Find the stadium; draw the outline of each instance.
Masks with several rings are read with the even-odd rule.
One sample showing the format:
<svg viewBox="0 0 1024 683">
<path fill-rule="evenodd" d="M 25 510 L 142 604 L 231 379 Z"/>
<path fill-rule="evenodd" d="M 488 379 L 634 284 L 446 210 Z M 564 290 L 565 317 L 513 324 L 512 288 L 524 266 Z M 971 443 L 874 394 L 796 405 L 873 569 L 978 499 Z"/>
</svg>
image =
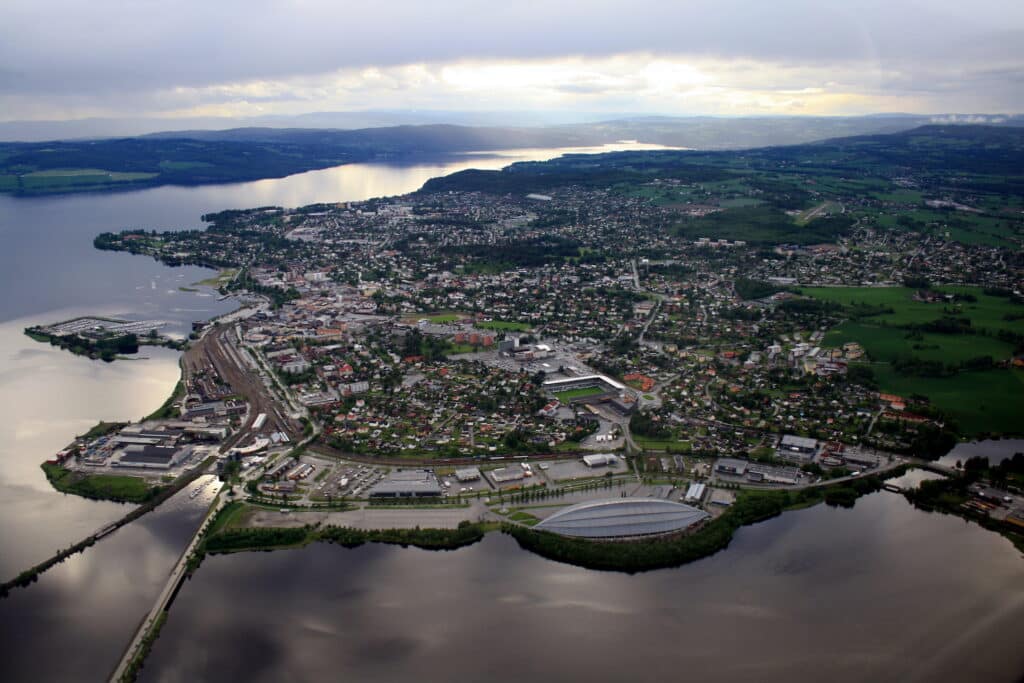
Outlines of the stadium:
<svg viewBox="0 0 1024 683">
<path fill-rule="evenodd" d="M 690 506 L 662 499 L 645 499 L 621 498 L 580 503 L 559 511 L 537 524 L 535 528 L 566 536 L 600 539 L 605 538 L 623 538 L 664 534 L 683 530 L 707 518 L 709 514 Z"/>
</svg>

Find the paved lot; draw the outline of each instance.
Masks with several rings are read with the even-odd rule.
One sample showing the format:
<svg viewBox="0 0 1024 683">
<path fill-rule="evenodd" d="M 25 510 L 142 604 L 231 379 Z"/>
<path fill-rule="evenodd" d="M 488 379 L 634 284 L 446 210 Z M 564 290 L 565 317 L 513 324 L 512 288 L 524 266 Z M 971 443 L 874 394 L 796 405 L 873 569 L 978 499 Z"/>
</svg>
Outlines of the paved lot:
<svg viewBox="0 0 1024 683">
<path fill-rule="evenodd" d="M 481 503 L 476 502 L 468 507 L 408 508 L 367 507 L 341 512 L 290 512 L 286 514 L 270 510 L 259 510 L 253 513 L 248 522 L 248 526 L 289 527 L 296 527 L 308 524 L 322 524 L 351 527 L 359 529 L 408 529 L 417 527 L 426 528 L 456 528 L 462 520 L 476 521 L 489 514 L 487 508 Z"/>
<path fill-rule="evenodd" d="M 552 482 L 562 482 L 577 479 L 586 479 L 605 476 L 608 471 L 614 474 L 626 473 L 627 468 L 623 460 L 617 457 L 615 466 L 588 467 L 580 460 L 553 462 L 547 470 L 541 470 Z"/>
</svg>

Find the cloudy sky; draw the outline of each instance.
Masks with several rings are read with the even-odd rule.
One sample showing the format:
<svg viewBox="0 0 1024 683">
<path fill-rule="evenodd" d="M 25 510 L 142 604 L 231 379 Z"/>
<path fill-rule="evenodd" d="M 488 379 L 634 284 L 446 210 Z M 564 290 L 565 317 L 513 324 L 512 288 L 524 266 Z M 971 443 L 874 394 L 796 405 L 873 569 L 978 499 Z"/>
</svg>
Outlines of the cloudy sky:
<svg viewBox="0 0 1024 683">
<path fill-rule="evenodd" d="M 4 0 L 0 5 L 0 120 L 141 116 L 245 116 L 370 109 L 537 110 L 725 115 L 986 112 L 1024 112 L 1024 3 L 1017 0 L 711 0 L 518 2 L 315 0 Z"/>
</svg>

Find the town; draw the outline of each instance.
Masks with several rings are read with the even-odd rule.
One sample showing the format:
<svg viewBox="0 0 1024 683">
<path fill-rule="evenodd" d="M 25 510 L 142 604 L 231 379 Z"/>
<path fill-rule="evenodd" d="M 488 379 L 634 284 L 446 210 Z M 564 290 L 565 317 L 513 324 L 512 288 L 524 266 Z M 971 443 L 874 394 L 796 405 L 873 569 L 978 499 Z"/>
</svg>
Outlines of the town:
<svg viewBox="0 0 1024 683">
<path fill-rule="evenodd" d="M 420 526 L 426 513 L 384 508 L 385 501 L 412 497 L 438 505 L 432 526 L 486 518 L 537 524 L 541 518 L 507 503 L 569 495 L 562 505 L 609 496 L 672 499 L 714 514 L 734 501 L 736 489 L 792 489 L 838 484 L 942 455 L 963 435 L 1014 433 L 1019 394 L 980 416 L 934 388 L 956 380 L 966 392 L 1001 391 L 991 378 L 1013 382 L 1024 364 L 1024 306 L 1019 246 L 1023 224 L 988 197 L 966 193 L 955 201 L 927 199 L 930 179 L 901 175 L 866 195 L 861 180 L 822 178 L 820 184 L 723 178 L 723 171 L 666 165 L 656 177 L 612 185 L 550 181 L 542 192 L 478 190 L 473 177 L 437 179 L 413 195 L 351 203 L 229 211 L 205 216 L 209 229 L 161 233 L 133 230 L 97 236 L 96 247 L 224 269 L 222 296 L 246 296 L 239 310 L 217 321 L 196 323 L 185 359 L 183 389 L 163 417 L 62 451 L 61 466 L 97 472 L 145 466 L 164 479 L 213 455 L 253 502 L 295 512 L 288 524 L 305 524 L 314 509 L 339 524 L 365 514 L 386 514 L 390 526 Z M 993 230 L 994 221 L 972 226 L 963 219 L 1000 215 L 1004 230 L 965 240 L 965 230 Z M 783 238 L 765 238 L 767 219 L 781 221 Z M 283 521 L 263 513 L 255 523 L 280 527 Z M 1013 495 L 1008 520 L 1024 514 Z M 725 217 L 746 228 L 720 230 Z"/>
</svg>

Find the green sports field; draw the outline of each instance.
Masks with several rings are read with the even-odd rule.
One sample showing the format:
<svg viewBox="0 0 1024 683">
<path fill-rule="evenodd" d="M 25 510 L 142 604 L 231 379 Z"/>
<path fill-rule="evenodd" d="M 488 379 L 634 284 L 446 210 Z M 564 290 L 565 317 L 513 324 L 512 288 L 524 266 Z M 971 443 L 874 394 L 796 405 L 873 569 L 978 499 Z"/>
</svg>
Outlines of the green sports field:
<svg viewBox="0 0 1024 683">
<path fill-rule="evenodd" d="M 602 394 L 604 390 L 598 387 L 585 387 L 553 393 L 554 397 L 565 404 L 575 399 Z"/>
<path fill-rule="evenodd" d="M 494 320 L 496 321 L 483 321 L 475 323 L 475 327 L 482 329 L 486 329 L 498 331 L 527 331 L 531 329 L 530 325 L 519 322 Z"/>
</svg>

